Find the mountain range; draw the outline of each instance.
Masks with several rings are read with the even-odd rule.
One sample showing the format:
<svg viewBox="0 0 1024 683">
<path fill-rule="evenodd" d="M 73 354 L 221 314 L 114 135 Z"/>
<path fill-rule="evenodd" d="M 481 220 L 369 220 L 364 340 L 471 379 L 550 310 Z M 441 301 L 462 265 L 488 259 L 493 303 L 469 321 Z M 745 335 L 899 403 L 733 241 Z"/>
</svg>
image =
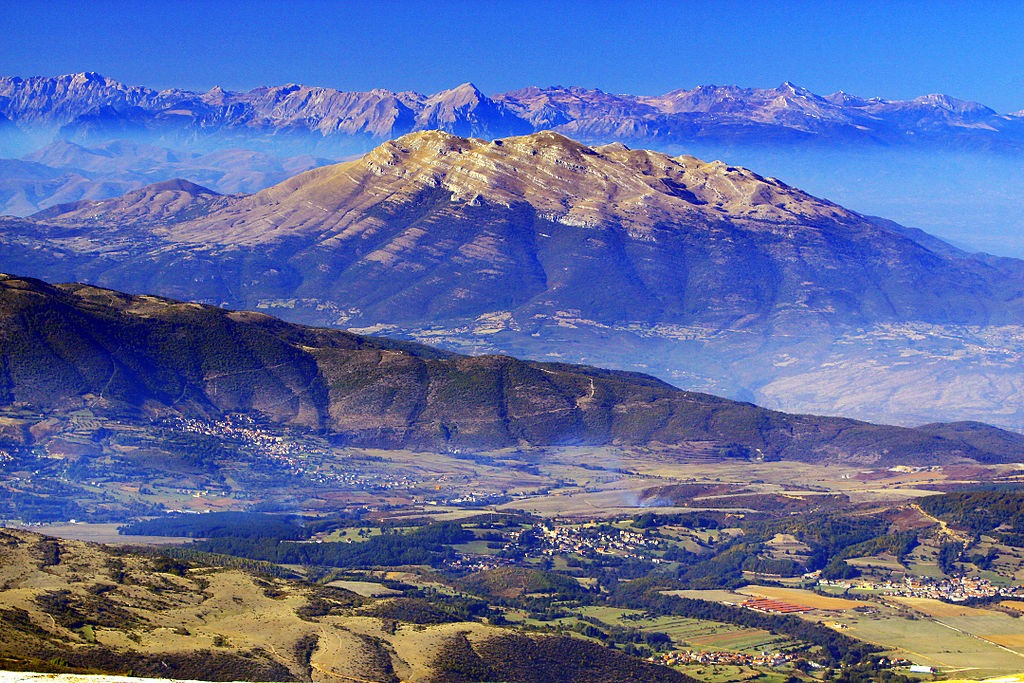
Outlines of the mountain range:
<svg viewBox="0 0 1024 683">
<path fill-rule="evenodd" d="M 147 184 L 182 177 L 222 193 L 255 192 L 306 169 L 363 154 L 381 142 L 415 131 L 438 129 L 466 137 L 493 139 L 550 129 L 593 146 L 615 142 L 742 164 L 862 211 L 890 217 L 992 253 L 1024 255 L 1019 228 L 1019 163 L 1024 141 L 1024 117 L 1020 112 L 1002 114 L 982 105 L 935 93 L 905 101 L 858 97 L 841 92 L 822 96 L 790 83 L 766 89 L 710 85 L 653 96 L 618 94 L 576 87 L 531 87 L 488 96 L 469 83 L 431 95 L 383 90 L 353 92 L 291 84 L 235 93 L 218 88 L 205 92 L 128 86 L 92 72 L 48 78 L 0 77 L 0 156 L 10 157 L 0 162 L 0 213 L 24 215 L 64 202 L 112 197 Z"/>
<path fill-rule="evenodd" d="M 577 362 L 650 372 L 681 386 L 767 403 L 772 407 L 911 424 L 949 420 L 981 420 L 1017 429 L 1024 425 L 1021 371 L 1024 261 L 968 254 L 924 233 L 854 212 L 738 166 L 612 145 L 589 147 L 551 131 L 490 142 L 429 130 L 385 143 L 358 160 L 316 169 L 250 196 L 223 196 L 185 181 L 158 184 L 109 200 L 56 206 L 28 219 L 2 219 L 0 269 L 56 281 L 75 281 L 275 313 L 294 321 L 382 331 L 462 350 Z"/>
<path fill-rule="evenodd" d="M 16 127 L 61 127 L 63 136 L 73 141 L 92 141 L 146 130 L 165 136 L 287 135 L 310 132 L 322 137 L 328 148 L 362 152 L 352 141 L 385 140 L 420 130 L 440 129 L 462 136 L 501 137 L 551 129 L 585 141 L 612 139 L 635 143 L 681 143 L 705 136 L 747 137 L 758 140 L 815 137 L 890 144 L 927 140 L 948 144 L 951 140 L 1019 149 L 1024 136 L 1024 113 L 1000 114 L 980 104 L 935 93 L 906 101 L 861 98 L 840 91 L 824 97 L 788 82 L 770 89 L 710 85 L 653 96 L 609 94 L 597 89 L 572 87 L 524 88 L 488 97 L 470 82 L 431 95 L 378 89 L 367 92 L 349 92 L 292 84 L 234 93 L 217 87 L 203 93 L 174 89 L 160 91 L 129 85 L 89 72 L 49 78 L 0 78 L 0 115 Z"/>
<path fill-rule="evenodd" d="M 732 457 L 885 463 L 942 463 L 966 457 L 983 462 L 1019 461 L 1024 437 L 981 425 L 933 425 L 920 429 L 879 426 L 847 419 L 784 414 L 703 394 L 681 391 L 649 376 L 561 364 L 526 362 L 502 356 L 465 357 L 414 344 L 290 324 L 262 314 L 229 310 L 149 296 L 133 296 L 85 285 L 50 285 L 37 280 L 0 275 L 0 407 L 37 418 L 6 420 L 2 443 L 27 445 L 44 432 L 44 420 L 84 410 L 129 424 L 170 416 L 209 420 L 230 413 L 248 413 L 273 422 L 327 434 L 353 445 L 441 450 L 577 444 L 708 446 Z"/>
</svg>

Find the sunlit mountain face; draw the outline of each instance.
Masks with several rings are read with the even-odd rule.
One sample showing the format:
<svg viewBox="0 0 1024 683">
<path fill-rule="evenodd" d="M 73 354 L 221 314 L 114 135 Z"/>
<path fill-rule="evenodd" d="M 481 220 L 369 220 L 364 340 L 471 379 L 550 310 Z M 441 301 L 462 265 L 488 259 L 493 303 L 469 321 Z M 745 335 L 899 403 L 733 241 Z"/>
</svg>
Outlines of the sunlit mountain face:
<svg viewBox="0 0 1024 683">
<path fill-rule="evenodd" d="M 429 130 L 385 143 L 357 160 L 312 170 L 253 195 L 222 195 L 184 181 L 161 183 L 103 202 L 80 202 L 51 208 L 28 219 L 5 219 L 1 268 L 57 281 L 76 281 L 275 313 L 293 321 L 396 334 L 469 352 L 502 352 L 535 359 L 581 362 L 653 373 L 678 386 L 741 398 L 788 410 L 844 415 L 908 425 L 947 420 L 980 420 L 1011 427 L 1021 425 L 1019 371 L 1022 262 L 966 253 L 932 236 L 855 212 L 741 167 L 613 145 L 591 147 L 551 132 L 488 141 Z"/>
</svg>

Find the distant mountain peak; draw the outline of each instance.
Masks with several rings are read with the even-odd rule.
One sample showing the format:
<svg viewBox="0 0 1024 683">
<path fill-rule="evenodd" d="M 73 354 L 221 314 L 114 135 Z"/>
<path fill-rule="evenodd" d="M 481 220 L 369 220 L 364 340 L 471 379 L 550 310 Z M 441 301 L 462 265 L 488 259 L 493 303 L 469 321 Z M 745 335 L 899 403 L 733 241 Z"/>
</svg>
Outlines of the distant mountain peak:
<svg viewBox="0 0 1024 683">
<path fill-rule="evenodd" d="M 492 102 L 474 84 L 467 82 L 454 88 L 442 91 L 430 96 L 426 100 L 428 108 L 432 105 L 459 109 L 477 106 L 483 102 Z"/>
<path fill-rule="evenodd" d="M 89 71 L 85 71 L 72 74 L 71 77 L 72 82 L 85 82 L 89 81 L 96 82 L 108 82 L 107 78 L 95 72 Z"/>
<path fill-rule="evenodd" d="M 966 102 L 941 93 L 930 93 L 925 95 L 917 97 L 912 101 L 924 104 L 929 104 L 949 109 L 953 109 L 959 105 L 966 104 Z"/>
<path fill-rule="evenodd" d="M 933 93 L 913 99 L 912 102 L 926 105 L 958 114 L 969 114 L 996 115 L 995 111 L 977 102 L 956 98 L 946 94 L 937 93 Z"/>
<path fill-rule="evenodd" d="M 220 193 L 182 178 L 176 178 L 152 184 L 139 191 L 148 190 L 156 192 L 167 191 L 179 191 L 194 195 L 212 195 L 219 196 Z"/>
<path fill-rule="evenodd" d="M 809 94 L 809 91 L 787 80 L 785 81 L 776 88 L 777 91 L 788 92 L 796 94 Z"/>
<path fill-rule="evenodd" d="M 530 125 L 506 107 L 503 103 L 493 100 L 480 91 L 474 84 L 468 82 L 454 88 L 437 93 L 424 99 L 421 104 L 422 108 L 416 116 L 416 129 L 438 128 L 462 135 L 484 135 L 495 138 L 498 131 L 516 133 L 530 131 Z"/>
<path fill-rule="evenodd" d="M 120 91 L 129 90 L 129 87 L 115 80 L 102 75 L 96 72 L 88 71 L 84 71 L 61 77 L 68 85 L 71 89 L 86 89 L 107 88 Z"/>
<path fill-rule="evenodd" d="M 198 213 L 212 208 L 214 203 L 225 198 L 215 191 L 184 179 L 176 178 L 146 186 L 112 199 L 97 201 L 86 200 L 55 206 L 33 215 L 33 219 L 60 224 L 90 224 L 100 220 L 121 222 L 126 226 L 159 224 L 189 219 Z"/>
</svg>

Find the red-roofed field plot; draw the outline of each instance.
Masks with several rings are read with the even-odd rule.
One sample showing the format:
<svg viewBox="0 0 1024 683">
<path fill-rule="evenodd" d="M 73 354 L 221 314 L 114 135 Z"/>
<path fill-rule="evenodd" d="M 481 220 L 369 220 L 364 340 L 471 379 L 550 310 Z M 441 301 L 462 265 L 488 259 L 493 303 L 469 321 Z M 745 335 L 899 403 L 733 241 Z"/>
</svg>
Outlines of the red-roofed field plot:
<svg viewBox="0 0 1024 683">
<path fill-rule="evenodd" d="M 786 614 L 811 612 L 813 608 L 779 600 L 764 598 L 757 598 L 744 601 L 741 606 L 753 610 L 762 612 Z"/>
</svg>

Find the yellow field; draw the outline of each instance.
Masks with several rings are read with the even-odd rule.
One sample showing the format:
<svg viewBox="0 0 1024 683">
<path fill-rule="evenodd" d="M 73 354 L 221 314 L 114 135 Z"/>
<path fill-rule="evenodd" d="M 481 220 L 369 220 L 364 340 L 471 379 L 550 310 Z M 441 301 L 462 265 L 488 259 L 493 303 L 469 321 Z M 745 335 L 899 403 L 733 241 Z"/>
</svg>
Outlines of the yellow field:
<svg viewBox="0 0 1024 683">
<path fill-rule="evenodd" d="M 1015 611 L 1024 612 L 1024 601 L 1012 600 L 1004 600 L 999 603 L 1001 606 L 1006 607 Z"/>
<path fill-rule="evenodd" d="M 989 610 L 948 603 L 929 598 L 901 597 L 892 597 L 888 600 L 908 606 L 915 610 L 932 617 L 981 617 L 990 616 L 994 613 Z"/>
<path fill-rule="evenodd" d="M 748 586 L 737 591 L 745 595 L 785 601 L 794 604 L 809 607 L 814 609 L 831 610 L 835 611 L 848 610 L 865 605 L 861 602 L 842 598 L 821 596 L 813 592 L 801 589 L 761 586 Z"/>
<path fill-rule="evenodd" d="M 984 639 L 1011 648 L 1024 648 L 1024 633 L 1017 633 L 1015 634 L 989 634 L 984 636 Z"/>
</svg>

